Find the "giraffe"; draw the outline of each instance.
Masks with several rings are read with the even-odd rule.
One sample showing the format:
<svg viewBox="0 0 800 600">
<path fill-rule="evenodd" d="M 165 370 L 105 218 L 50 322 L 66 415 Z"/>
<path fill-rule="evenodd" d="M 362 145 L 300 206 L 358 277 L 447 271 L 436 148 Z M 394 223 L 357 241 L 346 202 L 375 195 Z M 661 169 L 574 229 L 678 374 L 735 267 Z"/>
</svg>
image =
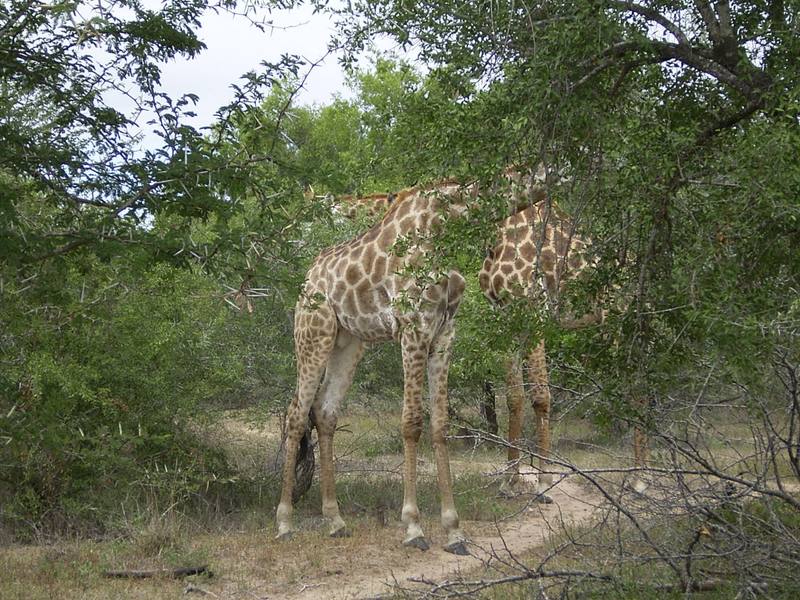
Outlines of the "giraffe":
<svg viewBox="0 0 800 600">
<path fill-rule="evenodd" d="M 352 220 L 360 213 L 370 218 L 382 217 L 398 196 L 394 193 L 373 193 L 362 196 L 350 194 L 336 195 L 330 192 L 322 195 L 317 195 L 312 186 L 308 185 L 304 188 L 303 195 L 304 199 L 309 202 L 317 200 L 323 200 L 328 204 L 333 215 L 339 215 Z"/>
<path fill-rule="evenodd" d="M 456 182 L 446 182 L 437 188 L 405 190 L 399 194 L 376 195 L 356 200 L 375 214 L 391 206 L 384 220 L 354 240 L 322 252 L 310 270 L 304 296 L 298 303 L 295 334 L 300 374 L 298 326 L 310 319 L 315 303 L 307 301 L 310 293 L 317 294 L 336 319 L 337 330 L 333 365 L 344 368 L 340 380 L 328 375 L 331 349 L 325 350 L 303 399 L 295 398 L 290 432 L 298 429 L 303 421 L 303 404 L 312 403 L 310 415 L 319 432 L 323 513 L 331 522 L 331 535 L 342 535 L 347 531 L 338 511 L 333 483 L 332 438 L 336 422 L 336 407 L 349 386 L 365 341 L 399 340 L 403 348 L 406 383 L 403 417 L 403 432 L 405 453 L 403 522 L 408 526 L 405 544 L 427 550 L 428 544 L 419 528 L 415 494 L 415 448 L 421 426 L 419 412 L 420 367 L 406 361 L 407 352 L 400 323 L 422 322 L 405 313 L 401 322 L 394 302 L 413 289 L 419 298 L 422 288 L 411 280 L 400 277 L 388 286 L 379 286 L 380 277 L 399 273 L 400 267 L 412 265 L 428 247 L 422 239 L 438 225 L 436 196 L 478 195 L 477 184 L 461 188 Z M 536 174 L 526 174 L 512 166 L 504 174 L 512 189 L 505 200 L 517 212 L 500 224 L 500 241 L 489 253 L 478 276 L 482 289 L 492 303 L 501 306 L 509 296 L 528 296 L 539 301 L 554 300 L 563 283 L 586 268 L 587 262 L 582 253 L 590 242 L 577 237 L 568 218 L 546 198 L 541 167 Z M 450 287 L 461 281 L 458 297 L 449 298 L 445 341 L 439 343 L 444 360 L 444 384 L 437 393 L 431 384 L 432 413 L 442 417 L 432 419 L 442 502 L 442 523 L 448 531 L 447 551 L 466 552 L 454 507 L 445 500 L 452 495 L 444 434 L 446 430 L 446 376 L 452 332 L 452 319 L 463 291 L 463 277 L 451 272 L 447 278 Z M 544 342 L 540 340 L 527 355 L 528 371 L 537 423 L 537 451 L 543 473 L 550 448 L 549 412 L 550 396 Z M 524 398 L 523 346 L 507 360 L 509 419 L 509 441 L 514 442 L 520 438 Z M 278 511 L 279 537 L 291 533 L 291 461 L 288 454 L 284 469 L 284 489 Z M 386 331 L 379 335 L 365 331 L 357 313 L 362 307 L 382 314 L 384 320 L 398 324 L 391 334 Z M 399 238 L 422 234 L 406 262 L 388 251 Z M 602 321 L 605 312 L 599 309 L 578 318 L 561 319 L 566 327 L 579 327 Z M 507 454 L 513 471 L 505 491 L 518 480 L 519 451 L 512 442 Z M 552 486 L 552 475 L 542 473 L 537 483 L 538 501 L 553 502 L 544 492 Z M 635 433 L 636 464 L 643 467 L 647 440 L 639 429 Z M 368 265 L 357 276 L 347 277 L 350 259 Z M 321 391 L 315 392 L 323 372 L 325 377 Z M 339 334 L 356 339 L 339 343 Z M 424 293 L 441 294 L 442 279 L 438 293 L 429 288 Z M 376 254 L 369 248 L 381 240 Z M 303 376 L 298 374 L 298 391 L 303 384 Z M 537 282 L 545 296 L 536 295 Z M 339 299 L 331 307 L 331 294 Z M 428 364 L 429 382 L 433 368 Z M 319 279 L 325 283 L 308 285 Z M 341 282 L 344 269 L 346 284 Z M 365 325 L 375 325 L 368 318 Z"/>
<path fill-rule="evenodd" d="M 589 265 L 585 254 L 590 242 L 575 235 L 575 228 L 567 216 L 547 197 L 544 186 L 540 185 L 541 177 L 533 176 L 531 203 L 501 223 L 499 241 L 487 254 L 479 274 L 479 284 L 484 294 L 493 305 L 502 307 L 511 298 L 528 297 L 534 302 L 554 304 L 565 282 L 577 275 Z M 518 340 L 517 347 L 506 360 L 506 395 L 509 415 L 508 438 L 508 458 L 512 475 L 504 492 L 518 481 L 519 444 L 521 433 L 527 376 L 535 417 L 537 433 L 536 453 L 540 461 L 540 473 L 537 485 L 537 500 L 548 504 L 553 500 L 545 493 L 552 485 L 552 474 L 545 474 L 546 458 L 550 452 L 550 438 L 549 417 L 551 400 L 544 340 L 540 339 L 529 349 L 524 340 Z M 600 308 L 578 318 L 561 318 L 561 325 L 571 328 L 602 322 L 604 312 Z M 523 367 L 527 362 L 527 372 Z"/>
<path fill-rule="evenodd" d="M 475 185 L 465 187 L 452 179 L 428 188 L 413 188 L 400 192 L 381 221 L 356 238 L 322 251 L 309 268 L 295 311 L 294 341 L 298 372 L 296 394 L 289 408 L 282 490 L 276 514 L 279 539 L 289 537 L 292 531 L 292 499 L 297 453 L 309 416 L 318 432 L 323 515 L 329 523 L 331 537 L 347 535 L 346 525 L 340 515 L 334 485 L 333 440 L 339 404 L 350 385 L 365 343 L 392 340 L 401 344 L 404 379 L 404 393 L 401 430 L 404 444 L 404 496 L 401 518 L 406 527 L 404 545 L 426 551 L 430 546 L 421 528 L 416 495 L 416 458 L 423 417 L 421 396 L 426 370 L 431 407 L 431 428 L 441 503 L 441 523 L 448 535 L 444 550 L 459 555 L 468 553 L 454 502 L 446 439 L 447 425 L 447 379 L 451 346 L 454 334 L 454 318 L 465 289 L 465 279 L 456 271 L 428 271 L 425 262 L 432 247 L 431 238 L 441 226 L 445 212 L 455 217 L 466 212 L 466 203 L 478 193 Z M 425 271 L 424 275 L 415 276 L 412 271 Z"/>
<path fill-rule="evenodd" d="M 533 171 L 513 164 L 506 168 L 501 179 L 510 189 L 505 199 L 512 215 L 500 223 L 498 243 L 488 253 L 479 275 L 481 289 L 493 305 L 502 306 L 509 297 L 529 297 L 535 302 L 555 302 L 564 282 L 577 276 L 589 266 L 585 253 L 592 241 L 577 236 L 572 222 L 547 196 L 548 170 L 540 163 Z M 526 388 L 530 390 L 537 428 L 536 454 L 540 457 L 540 476 L 537 483 L 537 500 L 545 504 L 553 501 L 546 493 L 552 486 L 552 475 L 544 473 L 546 458 L 550 452 L 550 430 L 549 423 L 550 403 L 549 377 L 544 340 L 539 340 L 524 356 L 522 340 L 505 362 L 506 396 L 509 413 L 508 438 L 508 456 L 512 476 L 503 485 L 500 492 L 509 496 L 518 480 L 519 444 L 522 428 Z M 335 200 L 337 206 L 343 203 L 349 210 L 339 211 L 351 218 L 356 214 L 350 203 L 367 209 L 369 216 L 380 215 L 393 200 L 394 195 L 373 194 L 362 198 L 342 197 Z M 646 466 L 648 454 L 648 438 L 638 425 L 634 430 L 634 465 L 641 470 Z M 602 322 L 605 312 L 597 306 L 595 311 L 577 318 L 560 318 L 561 324 L 567 328 L 576 328 Z M 640 477 L 634 481 L 634 490 L 642 492 L 646 486 Z M 499 191 L 496 184 L 492 191 Z"/>
</svg>

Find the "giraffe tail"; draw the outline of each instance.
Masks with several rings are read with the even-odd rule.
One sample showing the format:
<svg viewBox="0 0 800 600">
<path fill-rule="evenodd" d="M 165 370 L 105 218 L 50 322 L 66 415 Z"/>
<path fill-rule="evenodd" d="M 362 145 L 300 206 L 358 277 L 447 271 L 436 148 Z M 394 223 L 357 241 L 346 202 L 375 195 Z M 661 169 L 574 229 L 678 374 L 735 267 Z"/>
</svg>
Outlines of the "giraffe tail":
<svg viewBox="0 0 800 600">
<path fill-rule="evenodd" d="M 315 465 L 314 445 L 311 436 L 311 431 L 313 427 L 313 419 L 310 414 L 307 425 L 299 444 L 295 467 L 295 485 L 293 489 L 293 502 L 295 502 L 304 496 L 310 488 L 313 480 Z"/>
</svg>

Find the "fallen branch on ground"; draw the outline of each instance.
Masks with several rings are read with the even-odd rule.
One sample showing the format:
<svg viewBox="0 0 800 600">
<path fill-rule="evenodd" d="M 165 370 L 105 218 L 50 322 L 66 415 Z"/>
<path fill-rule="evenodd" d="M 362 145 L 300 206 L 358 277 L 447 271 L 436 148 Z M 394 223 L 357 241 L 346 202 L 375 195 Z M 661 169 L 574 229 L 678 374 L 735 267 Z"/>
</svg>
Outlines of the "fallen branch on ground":
<svg viewBox="0 0 800 600">
<path fill-rule="evenodd" d="M 202 566 L 184 567 L 169 569 L 165 568 L 161 569 L 141 570 L 112 570 L 103 572 L 101 576 L 109 578 L 124 578 L 139 579 L 159 577 L 170 578 L 175 579 L 204 573 L 211 577 L 212 574 L 207 565 Z"/>
</svg>

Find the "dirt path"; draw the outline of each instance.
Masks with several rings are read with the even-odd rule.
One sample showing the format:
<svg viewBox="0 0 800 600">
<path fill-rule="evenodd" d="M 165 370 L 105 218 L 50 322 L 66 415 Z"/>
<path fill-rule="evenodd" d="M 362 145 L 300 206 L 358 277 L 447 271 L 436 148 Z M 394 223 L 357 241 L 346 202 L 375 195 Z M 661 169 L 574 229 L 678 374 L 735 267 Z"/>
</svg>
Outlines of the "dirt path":
<svg viewBox="0 0 800 600">
<path fill-rule="evenodd" d="M 565 479 L 550 493 L 555 502 L 550 505 L 533 505 L 522 514 L 510 520 L 497 524 L 470 522 L 463 524 L 472 537 L 470 549 L 472 556 L 461 557 L 448 554 L 435 544 L 428 552 L 423 553 L 416 550 L 398 549 L 396 539 L 399 532 L 392 528 L 383 543 L 369 543 L 350 548 L 342 548 L 342 554 L 349 552 L 339 567 L 331 567 L 331 563 L 320 564 L 321 572 L 316 573 L 308 572 L 298 581 L 288 584 L 258 582 L 248 591 L 251 597 L 268 598 L 272 600 L 308 600 L 326 598 L 334 600 L 345 600 L 371 598 L 389 593 L 393 585 L 400 585 L 406 588 L 415 586 L 408 578 L 422 578 L 439 582 L 459 574 L 479 571 L 493 553 L 502 558 L 510 553 L 519 556 L 543 546 L 551 532 L 561 531 L 565 525 L 584 522 L 591 518 L 596 499 L 574 480 Z"/>
</svg>

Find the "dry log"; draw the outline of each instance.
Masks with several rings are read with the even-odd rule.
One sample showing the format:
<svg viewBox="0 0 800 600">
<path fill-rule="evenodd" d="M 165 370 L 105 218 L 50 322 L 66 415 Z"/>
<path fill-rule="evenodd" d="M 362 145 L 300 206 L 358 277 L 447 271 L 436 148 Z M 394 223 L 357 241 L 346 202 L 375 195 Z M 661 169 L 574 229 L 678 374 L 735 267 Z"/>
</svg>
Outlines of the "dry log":
<svg viewBox="0 0 800 600">
<path fill-rule="evenodd" d="M 207 565 L 200 566 L 184 567 L 170 569 L 166 568 L 146 570 L 112 570 L 103 572 L 101 576 L 109 578 L 122 578 L 139 579 L 159 577 L 176 579 L 188 576 L 200 574 L 204 573 L 210 576 L 212 574 Z"/>
</svg>

